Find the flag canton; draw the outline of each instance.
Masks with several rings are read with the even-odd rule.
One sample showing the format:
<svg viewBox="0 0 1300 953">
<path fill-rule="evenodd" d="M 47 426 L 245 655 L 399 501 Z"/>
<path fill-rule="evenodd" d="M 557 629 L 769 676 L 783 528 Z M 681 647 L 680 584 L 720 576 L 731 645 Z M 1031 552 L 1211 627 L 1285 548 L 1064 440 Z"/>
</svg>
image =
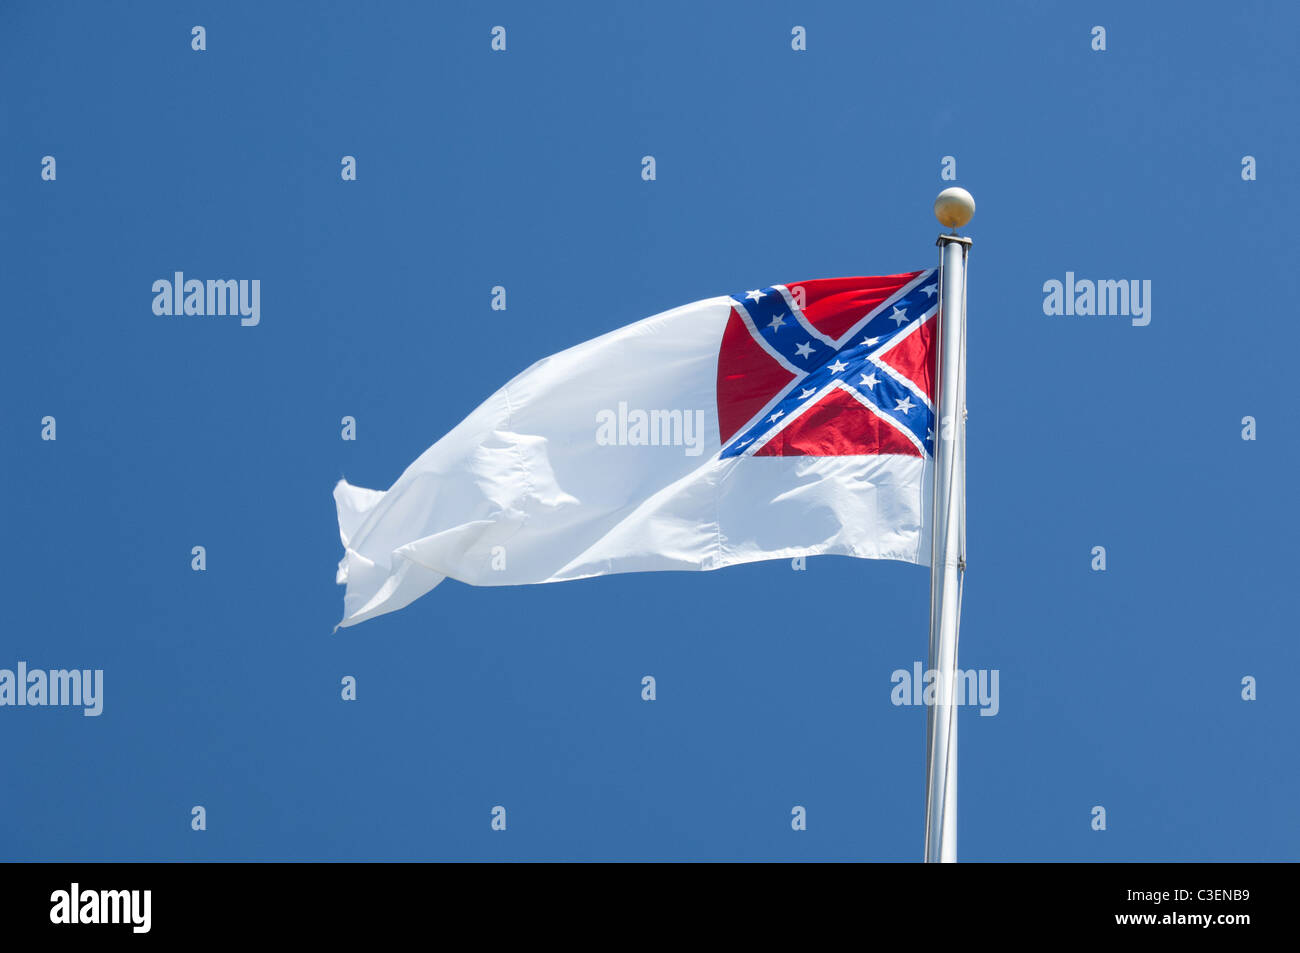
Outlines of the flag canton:
<svg viewBox="0 0 1300 953">
<path fill-rule="evenodd" d="M 750 454 L 827 456 L 893 453 L 926 457 L 933 451 L 934 328 L 938 305 L 937 274 L 932 270 L 872 278 L 827 279 L 755 289 L 731 295 L 734 305 L 719 355 L 718 406 L 723 458 Z"/>
</svg>

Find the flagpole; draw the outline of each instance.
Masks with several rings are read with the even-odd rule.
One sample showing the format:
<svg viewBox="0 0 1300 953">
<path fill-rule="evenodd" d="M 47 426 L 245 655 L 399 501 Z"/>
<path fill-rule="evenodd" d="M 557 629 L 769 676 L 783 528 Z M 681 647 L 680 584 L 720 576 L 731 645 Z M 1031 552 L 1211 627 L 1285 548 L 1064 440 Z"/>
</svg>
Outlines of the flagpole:
<svg viewBox="0 0 1300 953">
<path fill-rule="evenodd" d="M 965 270 L 971 239 L 957 235 L 956 229 L 968 223 L 975 210 L 971 195 L 960 187 L 944 190 L 935 201 L 936 218 L 954 231 L 937 239 L 941 254 L 937 365 L 937 390 L 934 462 L 931 579 L 931 606 L 928 672 L 934 672 L 934 702 L 927 707 L 927 762 L 925 862 L 955 862 L 957 829 L 957 668 L 962 579 L 965 563 Z"/>
</svg>

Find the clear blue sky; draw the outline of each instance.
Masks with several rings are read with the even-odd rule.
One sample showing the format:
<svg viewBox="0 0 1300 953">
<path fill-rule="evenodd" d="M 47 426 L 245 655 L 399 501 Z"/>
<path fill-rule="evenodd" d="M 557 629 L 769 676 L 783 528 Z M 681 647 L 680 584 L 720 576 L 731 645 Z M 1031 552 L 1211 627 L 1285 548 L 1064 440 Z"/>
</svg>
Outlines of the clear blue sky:
<svg viewBox="0 0 1300 953">
<path fill-rule="evenodd" d="M 961 663 L 1001 672 L 998 716 L 961 713 L 960 854 L 966 860 L 1296 859 L 1299 854 L 1294 547 L 1300 421 L 1289 386 L 1300 340 L 1293 301 L 1297 87 L 1294 4 L 1186 5 L 971 3 L 338 4 L 7 3 L 0 10 L 0 283 L 5 316 L 0 361 L 1 666 L 104 668 L 104 711 L 0 708 L 0 859 L 919 859 L 923 821 L 924 711 L 890 705 L 890 673 L 925 657 L 928 572 L 919 566 L 828 557 L 699 573 L 629 575 L 543 586 L 478 590 L 451 581 L 401 612 L 331 635 L 342 609 L 333 483 L 386 488 L 414 458 L 516 372 L 540 357 L 680 303 L 780 281 L 921 269 L 938 263 L 931 206 L 945 154 L 978 201 L 969 284 L 969 558 Z M 151 284 L 179 270 L 191 277 L 261 279 L 261 324 L 153 315 Z M 1066 275 L 1152 281 L 1152 322 L 1044 316 L 1042 284 Z M 341 156 L 357 157 L 358 181 L 340 181 Z M 191 806 L 207 807 L 208 831 L 190 831 Z M 339 699 L 342 676 L 358 678 L 358 701 Z M 1107 547 L 1108 571 L 1089 571 L 1093 546 Z M 341 416 L 358 419 L 358 441 L 340 440 Z M 192 546 L 207 547 L 207 572 L 190 571 Z M 807 807 L 808 830 L 790 830 L 791 806 Z M 508 287 L 508 311 L 488 308 L 496 284 Z M 508 808 L 508 831 L 488 829 L 496 804 Z M 790 50 L 792 26 L 807 27 L 807 52 Z M 488 48 L 496 24 L 508 28 L 505 54 Z M 39 439 L 43 416 L 57 417 L 57 442 Z M 1242 156 L 1257 157 L 1258 181 L 1241 180 Z M 1240 439 L 1242 416 L 1258 418 L 1258 440 Z M 1258 701 L 1240 700 L 1243 676 L 1258 679 Z M 190 50 L 193 25 L 207 27 L 207 51 Z M 644 674 L 657 677 L 658 700 L 640 700 Z M 1092 806 L 1107 808 L 1108 830 L 1090 830 Z M 1107 51 L 1090 50 L 1092 26 L 1107 28 Z M 639 177 L 645 154 L 657 157 L 657 182 Z M 42 156 L 57 158 L 57 180 L 41 181 Z"/>
</svg>

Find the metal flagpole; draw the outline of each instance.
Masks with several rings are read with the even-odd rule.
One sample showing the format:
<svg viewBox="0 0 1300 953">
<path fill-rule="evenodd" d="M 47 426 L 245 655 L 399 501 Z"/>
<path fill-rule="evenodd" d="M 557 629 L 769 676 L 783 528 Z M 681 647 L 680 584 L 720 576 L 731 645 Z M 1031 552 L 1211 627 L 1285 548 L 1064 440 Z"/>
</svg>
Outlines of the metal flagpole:
<svg viewBox="0 0 1300 953">
<path fill-rule="evenodd" d="M 944 189 L 934 203 L 936 218 L 954 231 L 937 239 L 941 250 L 938 328 L 936 425 L 934 459 L 931 580 L 931 606 L 928 673 L 934 687 L 925 690 L 934 701 L 927 706 L 927 763 L 925 862 L 956 862 L 957 738 L 957 667 L 962 578 L 965 567 L 965 270 L 971 239 L 956 235 L 956 229 L 966 224 L 974 214 L 974 199 L 962 188 Z"/>
</svg>

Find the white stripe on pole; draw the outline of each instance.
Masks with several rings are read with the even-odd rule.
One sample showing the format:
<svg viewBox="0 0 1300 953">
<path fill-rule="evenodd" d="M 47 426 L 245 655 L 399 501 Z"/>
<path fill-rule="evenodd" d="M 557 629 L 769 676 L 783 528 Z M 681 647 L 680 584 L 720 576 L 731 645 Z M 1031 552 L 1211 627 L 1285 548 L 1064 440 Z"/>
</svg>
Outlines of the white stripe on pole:
<svg viewBox="0 0 1300 953">
<path fill-rule="evenodd" d="M 929 862 L 956 862 L 957 731 L 957 665 L 962 576 L 964 571 L 965 439 L 965 265 L 971 240 L 954 234 L 940 236 L 941 258 L 939 337 L 936 379 L 938 383 L 935 451 L 934 516 L 932 524 L 931 608 L 928 670 L 935 672 L 935 702 L 927 710 L 927 764 L 925 860 Z M 941 222 L 955 227 L 966 224 L 974 210 L 974 202 L 964 190 L 950 189 L 941 194 L 935 209 Z"/>
</svg>

